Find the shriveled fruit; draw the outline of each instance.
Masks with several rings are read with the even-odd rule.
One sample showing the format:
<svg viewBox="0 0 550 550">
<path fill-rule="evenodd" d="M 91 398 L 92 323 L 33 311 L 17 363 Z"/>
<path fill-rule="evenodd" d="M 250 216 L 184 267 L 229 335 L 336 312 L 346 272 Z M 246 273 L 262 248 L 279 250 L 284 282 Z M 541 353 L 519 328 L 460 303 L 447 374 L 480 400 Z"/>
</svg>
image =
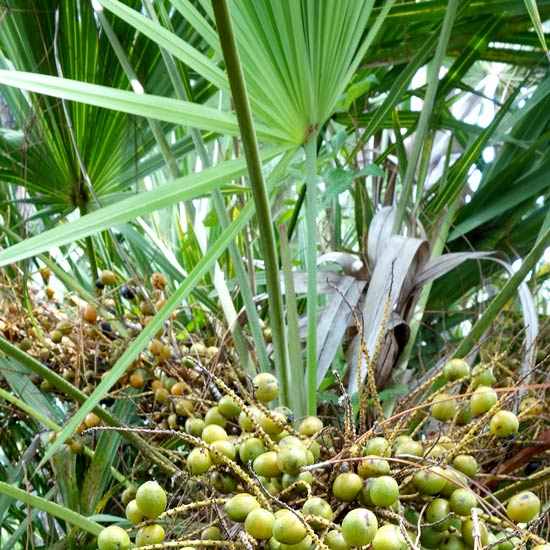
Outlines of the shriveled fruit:
<svg viewBox="0 0 550 550">
<path fill-rule="evenodd" d="M 539 499 L 532 491 L 523 491 L 512 496 L 507 505 L 507 514 L 509 519 L 515 522 L 522 523 L 526 523 L 536 518 L 540 512 L 541 504 Z"/>
<path fill-rule="evenodd" d="M 137 489 L 135 498 L 138 509 L 148 518 L 153 519 L 159 516 L 166 509 L 167 501 L 167 496 L 163 488 L 155 481 L 147 481 Z"/>
<path fill-rule="evenodd" d="M 251 511 L 257 509 L 262 508 L 255 497 L 247 493 L 239 493 L 235 495 L 225 503 L 225 511 L 230 519 L 237 522 L 244 522 Z"/>
<path fill-rule="evenodd" d="M 260 540 L 267 540 L 272 536 L 275 517 L 273 513 L 264 509 L 260 508 L 251 511 L 246 518 L 244 527 L 247 533 L 254 538 Z"/>
<path fill-rule="evenodd" d="M 406 550 L 408 546 L 406 541 L 398 526 L 391 524 L 387 524 L 380 527 L 376 533 L 372 541 L 372 550 Z"/>
<path fill-rule="evenodd" d="M 367 509 L 363 508 L 355 508 L 346 514 L 342 522 L 342 536 L 348 545 L 356 547 L 364 546 L 372 542 L 378 529 L 378 522 L 374 513 Z"/>
<path fill-rule="evenodd" d="M 363 482 L 360 476 L 354 473 L 346 472 L 338 475 L 334 480 L 332 490 L 334 497 L 343 502 L 351 502 L 357 497 L 362 488 Z"/>
<path fill-rule="evenodd" d="M 282 544 L 296 544 L 303 540 L 306 537 L 307 533 L 305 526 L 299 518 L 291 512 L 280 515 L 275 519 L 273 526 L 273 537 Z"/>
<path fill-rule="evenodd" d="M 128 533 L 119 526 L 111 525 L 102 530 L 99 534 L 97 540 L 98 550 L 127 550 L 130 546 L 130 539 Z"/>
<path fill-rule="evenodd" d="M 165 532 L 164 528 L 158 524 L 152 524 L 143 527 L 138 530 L 135 537 L 135 543 L 138 547 L 156 544 L 160 544 L 164 540 Z"/>
<path fill-rule="evenodd" d="M 279 384 L 275 376 L 269 373 L 260 373 L 254 377 L 253 381 L 254 391 L 254 395 L 257 400 L 263 403 L 272 401 L 278 397 L 279 389 Z"/>
<path fill-rule="evenodd" d="M 490 422 L 490 432 L 497 437 L 507 437 L 514 433 L 517 433 L 519 426 L 519 421 L 517 416 L 513 412 L 505 410 L 500 410 L 493 415 Z"/>
<path fill-rule="evenodd" d="M 430 410 L 431 414 L 436 420 L 443 421 L 447 421 L 453 418 L 453 417 L 456 412 L 456 399 L 451 394 L 445 393 L 441 393 L 433 398 Z"/>
</svg>

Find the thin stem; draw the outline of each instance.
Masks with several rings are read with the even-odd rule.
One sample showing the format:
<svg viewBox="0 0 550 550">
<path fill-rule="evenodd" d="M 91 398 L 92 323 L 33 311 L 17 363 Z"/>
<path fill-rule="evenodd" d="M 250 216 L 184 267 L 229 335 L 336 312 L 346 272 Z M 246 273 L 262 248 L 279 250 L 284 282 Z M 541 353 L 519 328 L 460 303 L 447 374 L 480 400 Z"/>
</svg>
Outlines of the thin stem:
<svg viewBox="0 0 550 550">
<path fill-rule="evenodd" d="M 306 208 L 307 242 L 306 263 L 308 275 L 307 282 L 307 332 L 306 363 L 307 411 L 309 415 L 315 415 L 317 407 L 316 390 L 317 360 L 317 178 L 316 167 L 317 155 L 315 138 L 313 135 L 305 146 L 306 166 Z"/>
<path fill-rule="evenodd" d="M 275 369 L 281 385 L 281 401 L 284 405 L 288 400 L 288 390 L 290 369 L 285 331 L 284 310 L 279 275 L 277 251 L 268 194 L 264 179 L 255 129 L 234 33 L 227 0 L 211 0 L 231 91 L 239 126 L 249 173 L 251 189 L 255 205 L 260 236 L 260 245 L 266 269 L 266 281 L 274 350 Z"/>
<path fill-rule="evenodd" d="M 548 228 L 535 245 L 531 251 L 523 260 L 521 266 L 515 274 L 509 279 L 491 302 L 483 314 L 453 354 L 453 358 L 461 358 L 466 357 L 505 305 L 512 297 L 521 283 L 532 269 L 534 268 L 548 246 L 550 246 L 550 228 Z"/>
<path fill-rule="evenodd" d="M 448 44 L 453 24 L 459 3 L 459 0 L 449 0 L 437 48 L 432 64 L 432 78 L 429 80 L 424 100 L 424 104 L 420 115 L 412 151 L 404 178 L 402 192 L 397 207 L 397 211 L 394 228 L 394 232 L 398 233 L 402 226 L 407 206 L 412 201 L 412 195 L 414 176 L 424 141 L 427 135 L 430 120 L 439 82 L 439 73 Z"/>
</svg>

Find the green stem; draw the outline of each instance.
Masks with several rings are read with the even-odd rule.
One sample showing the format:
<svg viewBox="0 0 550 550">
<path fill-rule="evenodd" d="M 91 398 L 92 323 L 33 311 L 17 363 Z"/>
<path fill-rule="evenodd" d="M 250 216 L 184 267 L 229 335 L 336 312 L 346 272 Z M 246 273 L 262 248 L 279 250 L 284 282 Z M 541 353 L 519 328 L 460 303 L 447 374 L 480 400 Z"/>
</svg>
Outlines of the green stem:
<svg viewBox="0 0 550 550">
<path fill-rule="evenodd" d="M 279 275 L 277 251 L 268 194 L 264 179 L 255 129 L 234 33 L 227 0 L 211 0 L 217 28 L 226 68 L 248 168 L 251 188 L 256 211 L 260 237 L 260 244 L 266 270 L 266 281 L 270 314 L 276 373 L 281 385 L 281 401 L 284 405 L 288 400 L 288 390 L 290 369 L 285 331 L 284 310 Z"/>
<path fill-rule="evenodd" d="M 434 58 L 432 62 L 432 78 L 429 80 L 424 100 L 424 104 L 420 115 L 412 151 L 407 167 L 403 183 L 402 193 L 397 206 L 397 210 L 394 228 L 395 234 L 400 231 L 405 215 L 406 209 L 412 198 L 413 183 L 415 174 L 423 144 L 429 129 L 429 122 L 431 118 L 439 81 L 439 73 L 448 44 L 457 9 L 459 4 L 459 0 L 449 0 L 446 10 L 442 29 Z"/>
<path fill-rule="evenodd" d="M 96 257 L 92 238 L 93 237 L 89 236 L 85 238 L 86 255 L 87 255 L 90 266 L 91 277 L 92 283 L 98 278 L 98 271 Z M 83 204 L 79 206 L 80 216 L 85 216 L 88 212 L 87 205 Z"/>
<path fill-rule="evenodd" d="M 317 366 L 317 177 L 316 168 L 317 154 L 315 137 L 313 135 L 305 146 L 306 168 L 306 213 L 307 235 L 306 267 L 308 272 L 307 287 L 307 321 L 306 374 L 307 413 L 315 416 L 317 408 L 316 384 Z"/>
<path fill-rule="evenodd" d="M 61 505 L 38 496 L 32 494 L 27 491 L 17 488 L 0 480 L 0 493 L 18 500 L 34 508 L 42 510 L 51 515 L 78 527 L 83 530 L 97 536 L 102 531 L 103 527 L 99 524 L 88 519 L 80 514 Z"/>
<path fill-rule="evenodd" d="M 513 296 L 519 286 L 528 274 L 536 265 L 550 244 L 550 228 L 544 232 L 531 251 L 523 260 L 520 268 L 506 283 L 491 302 L 483 314 L 453 354 L 453 358 L 462 358 L 466 357 L 488 328 L 505 305 Z"/>
</svg>

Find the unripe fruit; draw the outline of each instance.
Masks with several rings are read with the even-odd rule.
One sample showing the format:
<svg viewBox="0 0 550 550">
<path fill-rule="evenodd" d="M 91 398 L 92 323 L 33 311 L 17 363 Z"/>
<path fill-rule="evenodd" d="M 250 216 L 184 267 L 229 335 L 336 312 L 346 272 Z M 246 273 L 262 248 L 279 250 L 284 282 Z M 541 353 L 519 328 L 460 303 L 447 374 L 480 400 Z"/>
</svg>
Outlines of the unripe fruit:
<svg viewBox="0 0 550 550">
<path fill-rule="evenodd" d="M 280 550 L 308 550 L 311 548 L 313 541 L 311 536 L 308 535 L 298 543 L 294 544 L 288 544 L 280 543 Z"/>
<path fill-rule="evenodd" d="M 514 495 L 509 501 L 507 507 L 507 514 L 509 519 L 515 522 L 522 523 L 526 523 L 536 518 L 540 512 L 541 503 L 538 497 L 532 492 L 528 491 L 524 491 Z"/>
<path fill-rule="evenodd" d="M 485 386 L 491 386 L 496 383 L 496 378 L 493 372 L 493 368 L 491 367 L 485 369 L 474 377 L 474 386 L 475 388 L 482 385 Z"/>
<path fill-rule="evenodd" d="M 305 451 L 303 448 L 295 447 L 284 447 L 279 450 L 277 457 L 277 464 L 279 468 L 283 473 L 294 474 L 298 474 L 301 468 L 307 465 L 307 456 Z"/>
<path fill-rule="evenodd" d="M 465 474 L 469 477 L 473 477 L 477 474 L 478 466 L 476 459 L 471 455 L 461 454 L 456 456 L 453 460 L 453 465 L 456 470 Z"/>
<path fill-rule="evenodd" d="M 231 419 L 236 418 L 240 414 L 241 410 L 240 406 L 228 395 L 223 395 L 220 399 L 218 403 L 218 409 L 226 418 Z"/>
<path fill-rule="evenodd" d="M 114 285 L 116 282 L 117 278 L 115 274 L 111 271 L 109 270 L 103 270 L 100 275 L 99 280 L 100 281 L 102 285 L 107 286 Z"/>
<path fill-rule="evenodd" d="M 262 454 L 264 453 L 265 448 L 262 439 L 252 437 L 245 440 L 239 446 L 239 456 L 243 464 L 248 464 L 249 461 L 253 461 Z"/>
<path fill-rule="evenodd" d="M 167 501 L 167 496 L 163 488 L 155 481 L 147 481 L 138 488 L 135 497 L 137 508 L 148 518 L 153 519 L 157 517 L 166 509 Z"/>
<path fill-rule="evenodd" d="M 357 497 L 362 488 L 363 482 L 360 476 L 354 473 L 348 472 L 339 474 L 334 480 L 332 490 L 334 497 L 343 502 L 351 502 Z"/>
<path fill-rule="evenodd" d="M 451 420 L 456 412 L 456 399 L 451 394 L 445 393 L 441 393 L 433 398 L 430 410 L 432 415 L 436 420 L 443 421 Z"/>
<path fill-rule="evenodd" d="M 475 548 L 476 544 L 476 539 L 474 536 L 474 523 L 472 518 L 466 518 L 462 523 L 461 529 L 461 533 L 463 540 L 467 546 L 471 548 Z M 488 543 L 488 532 L 484 522 L 481 520 L 477 520 L 477 526 L 479 535 L 479 539 L 478 539 L 481 543 L 481 547 L 485 547 Z"/>
<path fill-rule="evenodd" d="M 275 518 L 273 512 L 260 508 L 251 511 L 246 518 L 244 526 L 247 533 L 254 538 L 258 540 L 268 540 L 272 535 Z"/>
<path fill-rule="evenodd" d="M 279 389 L 279 384 L 275 376 L 269 373 L 260 373 L 254 377 L 253 381 L 254 391 L 254 395 L 257 400 L 263 403 L 272 401 L 278 397 Z"/>
<path fill-rule="evenodd" d="M 385 507 L 391 506 L 399 499 L 399 487 L 397 482 L 393 477 L 387 476 L 379 476 L 371 481 L 369 495 L 374 505 Z"/>
<path fill-rule="evenodd" d="M 204 442 L 209 444 L 219 440 L 228 441 L 228 435 L 224 428 L 216 424 L 211 424 L 205 426 L 201 434 L 201 438 Z"/>
<path fill-rule="evenodd" d="M 443 537 L 444 533 L 437 531 L 431 527 L 422 527 L 420 534 L 420 541 L 422 546 L 430 550 L 435 550 L 440 548 L 440 544 Z"/>
<path fill-rule="evenodd" d="M 453 381 L 468 376 L 470 373 L 470 368 L 467 362 L 463 359 L 457 359 L 452 359 L 446 363 L 443 369 L 443 375 L 449 380 Z"/>
<path fill-rule="evenodd" d="M 102 530 L 99 534 L 97 540 L 98 550 L 128 550 L 130 546 L 130 539 L 128 533 L 120 527 L 115 525 L 110 525 Z"/>
<path fill-rule="evenodd" d="M 408 546 L 406 541 L 398 526 L 391 524 L 387 524 L 380 527 L 376 533 L 372 542 L 372 550 L 407 550 Z"/>
<path fill-rule="evenodd" d="M 365 455 L 374 455 L 383 457 L 387 457 L 391 455 L 391 447 L 388 442 L 386 438 L 382 437 L 375 437 L 367 441 L 364 448 L 363 453 Z"/>
<path fill-rule="evenodd" d="M 482 414 L 488 411 L 498 400 L 497 394 L 491 387 L 480 385 L 470 397 L 470 403 L 472 411 L 475 416 Z"/>
<path fill-rule="evenodd" d="M 299 433 L 307 436 L 311 436 L 323 429 L 323 423 L 321 419 L 316 416 L 308 416 L 301 422 L 298 429 Z"/>
<path fill-rule="evenodd" d="M 424 452 L 423 446 L 420 442 L 410 439 L 404 441 L 398 445 L 395 449 L 395 458 L 404 458 L 411 459 L 411 457 L 422 457 Z"/>
<path fill-rule="evenodd" d="M 208 425 L 213 424 L 221 426 L 223 429 L 227 423 L 227 419 L 219 410 L 217 406 L 214 406 L 207 411 L 204 418 L 205 424 Z"/>
<path fill-rule="evenodd" d="M 196 446 L 189 454 L 187 458 L 186 463 L 188 470 L 192 473 L 196 475 L 201 475 L 205 473 L 211 467 L 212 463 L 212 459 L 209 452 L 205 449 L 200 448 Z"/>
<path fill-rule="evenodd" d="M 364 546 L 372 542 L 378 529 L 378 524 L 376 516 L 370 510 L 363 508 L 355 508 L 349 512 L 344 518 L 342 522 L 342 535 L 344 539 L 349 546 L 357 547 Z"/>
<path fill-rule="evenodd" d="M 467 550 L 467 547 L 462 540 L 462 537 L 456 533 L 450 533 L 442 539 L 439 546 L 439 550 Z"/>
<path fill-rule="evenodd" d="M 210 525 L 202 530 L 200 534 L 201 540 L 221 540 L 221 532 L 219 528 L 215 525 Z"/>
<path fill-rule="evenodd" d="M 434 530 L 442 532 L 447 530 L 451 522 L 451 508 L 448 500 L 441 498 L 437 498 L 432 500 L 426 509 L 425 514 L 426 522 L 432 524 Z"/>
<path fill-rule="evenodd" d="M 256 407 L 248 407 L 246 411 L 241 411 L 239 415 L 238 420 L 239 425 L 244 432 L 254 432 L 254 426 L 248 416 L 252 416 L 258 424 L 262 414 L 260 410 Z"/>
<path fill-rule="evenodd" d="M 332 521 L 333 517 L 333 513 L 332 509 L 330 505 L 327 501 L 322 498 L 318 497 L 311 497 L 303 504 L 302 509 L 302 513 L 305 515 L 317 516 L 327 520 Z M 316 523 L 314 519 L 311 523 L 314 528 L 319 527 L 323 524 L 321 523 Z"/>
<path fill-rule="evenodd" d="M 269 451 L 260 455 L 254 460 L 253 465 L 253 470 L 259 475 L 269 477 L 278 477 L 282 473 L 277 464 L 277 453 L 274 451 Z"/>
<path fill-rule="evenodd" d="M 475 495 L 470 491 L 463 488 L 459 488 L 452 493 L 450 497 L 450 506 L 452 511 L 456 514 L 460 516 L 469 516 L 472 508 L 477 507 L 477 499 Z"/>
<path fill-rule="evenodd" d="M 125 515 L 132 525 L 136 525 L 140 523 L 145 520 L 145 517 L 138 507 L 135 498 L 127 504 L 125 511 Z"/>
<path fill-rule="evenodd" d="M 349 545 L 348 545 L 340 532 L 336 530 L 331 530 L 324 537 L 323 541 L 327 546 L 331 550 L 349 550 Z"/>
<path fill-rule="evenodd" d="M 199 418 L 188 418 L 185 423 L 185 430 L 188 434 L 196 437 L 200 437 L 205 426 L 205 424 L 203 420 Z"/>
<path fill-rule="evenodd" d="M 224 507 L 227 514 L 230 519 L 236 522 L 244 522 L 251 511 L 257 509 L 262 508 L 255 497 L 247 493 L 238 493 L 226 502 Z"/>
<path fill-rule="evenodd" d="M 165 533 L 164 528 L 160 525 L 156 524 L 152 524 L 143 527 L 138 530 L 135 537 L 135 543 L 138 547 L 150 545 L 159 544 L 164 540 Z"/>
<path fill-rule="evenodd" d="M 388 475 L 390 472 L 390 465 L 388 461 L 382 458 L 375 456 L 366 456 L 363 461 L 360 462 L 357 468 L 357 474 L 363 478 L 377 477 L 384 475 Z"/>
<path fill-rule="evenodd" d="M 446 479 L 438 474 L 443 470 L 437 466 L 430 469 L 422 470 L 417 471 L 414 475 L 413 480 L 414 485 L 421 494 L 428 495 L 434 495 L 440 492 L 445 485 Z"/>
<path fill-rule="evenodd" d="M 497 437 L 507 437 L 512 434 L 517 432 L 519 428 L 519 421 L 517 417 L 513 412 L 505 410 L 500 410 L 493 415 L 490 422 L 490 430 L 493 435 Z"/>
<path fill-rule="evenodd" d="M 297 544 L 303 540 L 306 536 L 307 532 L 305 527 L 298 517 L 291 512 L 277 516 L 273 525 L 273 537 L 282 544 Z"/>
<path fill-rule="evenodd" d="M 230 441 L 226 440 L 216 440 L 210 444 L 212 448 L 216 450 L 233 462 L 236 458 L 237 454 L 237 450 L 234 445 Z M 211 457 L 214 464 L 219 465 L 224 463 L 223 459 L 216 455 L 212 451 Z"/>
</svg>

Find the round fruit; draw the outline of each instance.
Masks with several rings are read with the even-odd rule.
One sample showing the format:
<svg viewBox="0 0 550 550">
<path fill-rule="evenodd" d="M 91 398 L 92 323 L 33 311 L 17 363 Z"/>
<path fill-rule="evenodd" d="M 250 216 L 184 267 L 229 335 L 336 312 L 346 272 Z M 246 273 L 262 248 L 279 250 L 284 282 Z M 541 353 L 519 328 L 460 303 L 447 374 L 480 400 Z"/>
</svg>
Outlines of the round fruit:
<svg viewBox="0 0 550 550">
<path fill-rule="evenodd" d="M 228 395 L 223 395 L 220 399 L 218 403 L 218 409 L 226 418 L 231 419 L 236 418 L 240 414 L 241 410 L 240 406 L 234 401 L 232 397 Z"/>
<path fill-rule="evenodd" d="M 298 431 L 302 434 L 308 436 L 312 436 L 316 433 L 321 431 L 323 428 L 323 423 L 321 419 L 316 416 L 308 416 L 301 422 Z"/>
<path fill-rule="evenodd" d="M 220 412 L 218 407 L 216 406 L 209 409 L 206 413 L 204 419 L 206 425 L 210 425 L 212 424 L 221 426 L 223 429 L 227 423 L 227 418 Z"/>
<path fill-rule="evenodd" d="M 226 440 L 216 440 L 210 444 L 212 448 L 216 450 L 223 455 L 232 461 L 236 459 L 237 454 L 237 450 L 234 445 L 230 441 Z M 212 451 L 211 457 L 214 464 L 219 465 L 224 463 L 223 459 L 217 456 Z"/>
<path fill-rule="evenodd" d="M 344 518 L 342 522 L 342 535 L 345 541 L 349 546 L 360 547 L 371 543 L 378 529 L 378 524 L 376 516 L 370 510 L 363 508 L 355 508 L 349 512 Z"/>
<path fill-rule="evenodd" d="M 125 515 L 132 525 L 136 525 L 144 521 L 145 517 L 138 507 L 135 498 L 127 504 L 125 511 Z"/>
<path fill-rule="evenodd" d="M 470 397 L 470 403 L 472 411 L 475 416 L 482 414 L 488 411 L 498 400 L 497 393 L 490 387 L 481 384 Z"/>
<path fill-rule="evenodd" d="M 475 376 L 474 383 L 474 387 L 477 387 L 481 385 L 486 386 L 492 386 L 496 381 L 496 377 L 493 372 L 493 368 L 489 367 L 484 369 L 484 370 Z"/>
<path fill-rule="evenodd" d="M 226 502 L 224 507 L 227 514 L 230 519 L 236 522 L 244 522 L 251 511 L 257 509 L 262 508 L 255 497 L 247 493 L 238 493 Z"/>
<path fill-rule="evenodd" d="M 385 507 L 391 506 L 399 499 L 399 487 L 397 481 L 391 476 L 384 475 L 373 479 L 370 488 L 369 495 L 374 505 Z"/>
<path fill-rule="evenodd" d="M 453 418 L 453 417 L 456 412 L 456 399 L 451 394 L 445 393 L 441 393 L 433 398 L 430 410 L 434 419 L 441 421 L 447 421 Z"/>
<path fill-rule="evenodd" d="M 349 545 L 348 545 L 340 532 L 336 530 L 331 530 L 324 537 L 323 541 L 327 546 L 331 550 L 349 550 Z"/>
<path fill-rule="evenodd" d="M 422 444 L 409 438 L 409 440 L 406 440 L 396 446 L 395 451 L 395 458 L 405 458 L 410 460 L 412 456 L 413 457 L 422 457 L 424 452 Z"/>
<path fill-rule="evenodd" d="M 373 455 L 387 457 L 391 455 L 391 447 L 387 439 L 383 437 L 375 437 L 369 440 L 368 440 L 364 448 L 363 453 L 365 455 Z"/>
<path fill-rule="evenodd" d="M 439 550 L 466 550 L 467 548 L 463 541 L 461 536 L 456 533 L 450 533 L 442 539 L 439 546 Z"/>
<path fill-rule="evenodd" d="M 109 270 L 103 270 L 100 275 L 99 277 L 99 281 L 100 281 L 102 285 L 107 286 L 114 285 L 116 282 L 117 278 L 115 274 L 111 271 Z"/>
<path fill-rule="evenodd" d="M 201 475 L 205 473 L 211 467 L 212 463 L 212 459 L 210 453 L 205 449 L 200 448 L 196 446 L 189 454 L 187 458 L 186 463 L 188 470 L 192 473 L 196 475 Z"/>
<path fill-rule="evenodd" d="M 446 363 L 443 369 L 443 375 L 449 380 L 453 381 L 468 376 L 470 373 L 470 368 L 468 364 L 464 359 L 457 359 L 452 359 Z"/>
<path fill-rule="evenodd" d="M 333 517 L 333 513 L 332 509 L 330 505 L 327 501 L 322 498 L 318 497 L 311 497 L 303 504 L 302 509 L 302 513 L 305 515 L 317 516 L 327 520 L 332 521 Z M 312 521 L 312 526 L 316 527 L 315 521 Z M 317 524 L 320 526 L 323 524 Z"/>
<path fill-rule="evenodd" d="M 259 475 L 269 477 L 278 477 L 282 473 L 277 464 L 277 453 L 274 451 L 269 451 L 260 455 L 254 460 L 253 465 L 253 470 Z"/>
<path fill-rule="evenodd" d="M 219 440 L 227 441 L 228 435 L 224 428 L 216 424 L 210 424 L 205 426 L 201 434 L 201 438 L 204 442 L 209 444 Z"/>
<path fill-rule="evenodd" d="M 279 542 L 285 544 L 297 544 L 305 538 L 307 534 L 306 528 L 300 519 L 291 512 L 279 515 L 275 520 L 273 526 L 273 537 Z"/>
<path fill-rule="evenodd" d="M 509 501 L 507 507 L 507 514 L 509 519 L 515 522 L 522 523 L 526 523 L 536 518 L 540 512 L 541 504 L 539 499 L 533 492 L 527 491 L 523 491 L 513 496 Z"/>
<path fill-rule="evenodd" d="M 471 455 L 461 454 L 456 456 L 453 460 L 453 465 L 456 470 L 465 474 L 469 477 L 474 478 L 477 473 L 478 469 L 478 465 L 476 459 Z"/>
<path fill-rule="evenodd" d="M 354 473 L 347 472 L 339 474 L 335 479 L 333 483 L 332 490 L 334 497 L 343 502 L 351 502 L 357 497 L 362 488 L 363 482 L 360 476 Z"/>
<path fill-rule="evenodd" d="M 112 525 L 105 528 L 99 533 L 97 541 L 98 549 L 101 550 L 127 550 L 130 546 L 130 539 L 128 533 L 120 527 Z"/>
<path fill-rule="evenodd" d="M 188 434 L 196 437 L 200 437 L 205 426 L 204 420 L 200 418 L 188 418 L 185 423 L 185 430 Z"/>
<path fill-rule="evenodd" d="M 437 473 L 443 471 L 437 466 L 430 469 L 421 470 L 415 473 L 413 480 L 414 485 L 421 494 L 428 495 L 434 495 L 440 492 L 445 485 L 446 479 Z"/>
<path fill-rule="evenodd" d="M 245 440 L 239 446 L 239 455 L 241 460 L 244 464 L 248 464 L 249 461 L 254 461 L 258 457 L 264 453 L 265 448 L 262 440 L 258 438 L 253 437 Z"/>
<path fill-rule="evenodd" d="M 450 497 L 450 505 L 451 509 L 456 515 L 461 516 L 469 516 L 472 508 L 477 507 L 477 499 L 475 495 L 470 490 L 462 488 L 458 488 L 452 493 Z"/>
<path fill-rule="evenodd" d="M 461 531 L 462 538 L 466 545 L 471 548 L 475 548 L 476 544 L 476 537 L 474 537 L 474 522 L 472 518 L 467 518 L 462 522 Z M 477 520 L 477 526 L 479 535 L 479 539 L 478 539 L 481 543 L 481 547 L 485 547 L 488 543 L 488 533 L 487 528 L 485 524 L 482 520 Z"/>
<path fill-rule="evenodd" d="M 380 527 L 376 533 L 372 542 L 372 550 L 407 550 L 408 546 L 406 541 L 398 526 L 391 524 L 387 524 Z"/>
<path fill-rule="evenodd" d="M 357 472 L 362 478 L 379 477 L 377 476 L 388 475 L 390 472 L 390 465 L 388 461 L 383 458 L 376 456 L 366 456 L 363 461 L 360 462 L 357 468 Z"/>
<path fill-rule="evenodd" d="M 163 488 L 155 481 L 147 481 L 137 489 L 135 500 L 138 508 L 146 518 L 154 519 L 166 510 L 167 500 L 167 496 Z"/>
<path fill-rule="evenodd" d="M 451 519 L 451 508 L 448 500 L 441 498 L 434 498 L 427 507 L 425 513 L 426 522 L 431 523 L 434 530 L 442 532 L 447 530 L 450 525 Z"/>
<path fill-rule="evenodd" d="M 156 544 L 160 544 L 164 540 L 165 532 L 164 528 L 160 525 L 156 524 L 152 524 L 143 527 L 138 530 L 135 537 L 135 543 L 137 547 Z"/>
<path fill-rule="evenodd" d="M 241 411 L 238 418 L 238 422 L 243 432 L 254 432 L 254 426 L 251 421 L 249 417 L 250 416 L 256 420 L 259 423 L 262 414 L 260 410 L 256 407 L 248 407 L 246 411 Z"/>
<path fill-rule="evenodd" d="M 444 535 L 444 533 L 437 531 L 431 527 L 422 527 L 420 534 L 420 540 L 422 547 L 432 550 L 440 549 L 440 543 Z"/>
<path fill-rule="evenodd" d="M 288 544 L 280 543 L 280 550 L 308 550 L 311 548 L 313 541 L 311 536 L 308 535 L 298 543 L 294 544 Z"/>
<path fill-rule="evenodd" d="M 269 373 L 260 373 L 254 377 L 253 382 L 255 399 L 263 403 L 273 401 L 278 397 L 279 391 L 279 384 L 275 376 Z"/>
<path fill-rule="evenodd" d="M 210 525 L 202 530 L 200 534 L 201 540 L 221 540 L 221 532 L 219 528 L 215 525 Z"/>
<path fill-rule="evenodd" d="M 277 464 L 280 470 L 284 473 L 293 474 L 297 474 L 300 472 L 301 468 L 307 465 L 307 458 L 306 451 L 301 447 L 284 447 L 279 450 L 277 457 Z"/>
<path fill-rule="evenodd" d="M 505 410 L 500 410 L 493 415 L 490 422 L 490 432 L 497 437 L 507 437 L 512 434 L 517 432 L 519 428 L 519 421 L 517 416 L 513 412 Z"/>
<path fill-rule="evenodd" d="M 275 518 L 273 512 L 260 508 L 251 511 L 246 518 L 244 527 L 247 533 L 254 538 L 258 540 L 268 540 L 272 535 Z"/>
<path fill-rule="evenodd" d="M 280 412 L 272 411 L 270 415 L 262 414 L 259 422 L 261 427 L 268 435 L 273 436 L 277 435 L 283 432 L 285 428 L 287 422 L 285 416 Z"/>
</svg>

